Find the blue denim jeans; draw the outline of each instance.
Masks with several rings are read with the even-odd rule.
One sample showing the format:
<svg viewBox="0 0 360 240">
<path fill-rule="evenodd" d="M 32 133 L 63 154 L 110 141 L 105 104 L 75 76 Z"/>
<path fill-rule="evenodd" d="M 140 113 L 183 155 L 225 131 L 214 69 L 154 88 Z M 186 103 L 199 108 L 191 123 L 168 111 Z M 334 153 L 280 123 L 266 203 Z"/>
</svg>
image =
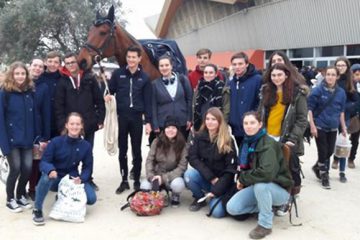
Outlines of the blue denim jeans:
<svg viewBox="0 0 360 240">
<path fill-rule="evenodd" d="M 334 155 L 334 160 L 338 160 L 339 162 L 339 171 L 341 172 L 345 172 L 346 164 L 346 158 L 339 158 L 335 156 Z"/>
<path fill-rule="evenodd" d="M 46 173 L 42 173 L 42 175 L 38 183 L 36 189 L 35 204 L 35 209 L 42 210 L 43 206 L 43 203 L 47 194 L 49 190 L 56 191 L 58 190 L 58 186 L 61 180 L 61 178 L 59 177 L 55 179 L 50 179 Z M 95 203 L 97 199 L 96 194 L 94 190 L 89 183 L 84 183 L 84 187 L 87 199 L 87 205 L 91 205 Z"/>
<path fill-rule="evenodd" d="M 194 198 L 197 199 L 204 197 L 204 192 L 210 192 L 211 188 L 211 183 L 204 178 L 196 169 L 190 168 L 184 173 L 184 177 L 187 188 L 191 191 Z M 220 204 L 219 202 L 213 211 L 211 216 L 215 217 L 216 218 L 221 218 L 225 216 L 226 214 L 225 210 L 221 202 Z M 210 209 L 212 209 L 215 204 L 219 199 L 219 196 L 218 198 L 214 198 L 210 200 L 209 205 Z"/>
<path fill-rule="evenodd" d="M 289 197 L 289 193 L 283 188 L 279 185 L 271 182 L 272 183 L 258 183 L 245 188 L 236 193 L 228 202 L 226 206 L 226 209 L 229 214 L 234 216 L 243 214 L 248 213 L 252 213 L 259 212 L 258 219 L 258 224 L 265 228 L 270 229 L 272 228 L 273 217 L 272 206 L 279 206 L 284 204 L 288 202 Z"/>
</svg>

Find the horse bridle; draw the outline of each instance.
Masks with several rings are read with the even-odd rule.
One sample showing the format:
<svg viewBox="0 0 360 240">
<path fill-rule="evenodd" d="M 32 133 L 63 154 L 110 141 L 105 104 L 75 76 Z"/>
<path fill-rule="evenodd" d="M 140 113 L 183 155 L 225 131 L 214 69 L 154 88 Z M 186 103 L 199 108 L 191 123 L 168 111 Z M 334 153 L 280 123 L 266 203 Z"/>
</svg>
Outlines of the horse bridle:
<svg viewBox="0 0 360 240">
<path fill-rule="evenodd" d="M 104 43 L 101 47 L 98 48 L 87 42 L 82 46 L 89 51 L 90 54 L 92 50 L 93 51 L 96 52 L 98 56 L 100 56 L 101 60 L 103 57 L 103 51 L 109 46 L 111 41 L 114 37 L 115 27 L 116 27 L 114 22 L 112 22 L 107 19 L 103 20 L 104 19 L 102 19 L 95 20 L 94 25 L 95 26 L 99 26 L 106 23 L 107 24 L 109 24 L 111 28 L 110 29 L 110 33 L 107 37 Z M 116 44 L 116 40 L 114 43 Z"/>
</svg>

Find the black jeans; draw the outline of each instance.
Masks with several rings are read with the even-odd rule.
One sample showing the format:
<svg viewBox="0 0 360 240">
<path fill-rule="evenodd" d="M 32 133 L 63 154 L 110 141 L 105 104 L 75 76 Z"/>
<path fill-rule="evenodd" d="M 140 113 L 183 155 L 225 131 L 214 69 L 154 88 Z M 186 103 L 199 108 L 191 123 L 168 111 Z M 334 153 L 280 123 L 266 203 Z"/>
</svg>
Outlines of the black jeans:
<svg viewBox="0 0 360 240">
<path fill-rule="evenodd" d="M 353 161 L 355 160 L 358 147 L 359 141 L 360 131 L 358 131 L 356 132 L 351 134 L 350 136 L 350 140 L 352 145 L 350 154 L 349 159 L 349 160 Z"/>
<path fill-rule="evenodd" d="M 133 160 L 134 178 L 135 181 L 140 181 L 142 159 L 141 150 L 141 146 L 143 129 L 143 125 L 142 114 L 138 112 L 130 112 L 125 114 L 118 114 L 119 134 L 118 138 L 119 148 L 119 156 L 120 172 L 123 181 L 127 181 L 128 175 L 128 164 L 127 160 L 128 142 L 128 135 L 130 135 L 131 144 Z"/>
<path fill-rule="evenodd" d="M 18 200 L 22 195 L 26 197 L 26 185 L 31 175 L 33 158 L 32 149 L 17 148 L 13 148 L 8 156 L 7 156 L 9 164 L 10 170 L 6 184 L 7 202 L 14 197 L 14 191 L 17 179 L 18 181 L 16 192 L 16 196 Z"/>
<path fill-rule="evenodd" d="M 329 132 L 319 129 L 317 129 L 318 133 L 318 137 L 316 138 L 315 139 L 317 147 L 318 153 L 318 161 L 317 163 L 319 167 L 321 173 L 327 172 L 328 174 L 330 158 L 334 151 L 335 144 L 337 135 L 337 131 L 329 131 Z"/>
</svg>

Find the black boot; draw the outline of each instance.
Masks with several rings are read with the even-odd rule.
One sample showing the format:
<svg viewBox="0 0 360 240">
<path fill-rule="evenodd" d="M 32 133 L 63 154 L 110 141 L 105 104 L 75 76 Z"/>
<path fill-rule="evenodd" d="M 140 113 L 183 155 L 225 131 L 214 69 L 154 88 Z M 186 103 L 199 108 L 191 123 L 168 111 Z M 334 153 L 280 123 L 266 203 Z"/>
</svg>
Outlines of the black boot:
<svg viewBox="0 0 360 240">
<path fill-rule="evenodd" d="M 321 176 L 321 183 L 323 188 L 326 189 L 331 189 L 329 181 L 329 177 L 328 173 L 322 173 Z"/>
<path fill-rule="evenodd" d="M 312 169 L 314 173 L 318 179 L 321 179 L 320 172 L 317 162 L 312 168 Z"/>
</svg>

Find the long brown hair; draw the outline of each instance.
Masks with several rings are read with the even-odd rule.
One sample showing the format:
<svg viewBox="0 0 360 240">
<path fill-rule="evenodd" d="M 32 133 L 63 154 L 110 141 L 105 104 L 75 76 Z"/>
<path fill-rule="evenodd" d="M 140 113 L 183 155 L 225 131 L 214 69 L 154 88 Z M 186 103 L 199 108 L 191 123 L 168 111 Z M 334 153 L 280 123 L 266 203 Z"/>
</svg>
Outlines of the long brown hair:
<svg viewBox="0 0 360 240">
<path fill-rule="evenodd" d="M 205 123 L 206 121 L 206 116 L 209 114 L 215 117 L 217 120 L 219 124 L 217 135 L 212 141 L 215 141 L 217 145 L 219 153 L 224 154 L 228 153 L 232 151 L 233 151 L 232 144 L 232 139 L 229 132 L 227 123 L 225 122 L 223 114 L 219 108 L 215 107 L 212 107 L 207 110 L 205 117 L 201 127 L 200 128 L 199 132 L 205 131 L 209 131 L 208 130 Z"/>
<path fill-rule="evenodd" d="M 284 72 L 286 76 L 286 78 L 283 84 L 283 97 L 282 102 L 285 106 L 286 105 L 290 104 L 293 100 L 294 96 L 295 80 L 288 66 L 284 65 L 286 64 L 277 63 L 270 67 L 270 68 L 266 73 L 264 77 L 264 81 L 265 85 L 264 85 L 262 93 L 263 97 L 263 103 L 265 107 L 270 107 L 275 105 L 278 100 L 277 92 L 277 88 L 275 84 L 272 82 L 271 77 L 271 73 L 275 70 L 279 70 Z"/>
<path fill-rule="evenodd" d="M 186 142 L 184 137 L 178 128 L 177 133 L 175 137 L 173 142 L 166 136 L 165 131 L 161 132 L 158 138 L 158 142 L 157 143 L 156 148 L 159 149 L 164 152 L 164 153 L 166 157 L 168 153 L 172 145 L 173 147 L 175 152 L 176 160 L 178 163 L 181 159 L 181 157 L 184 147 L 185 149 Z"/>
<path fill-rule="evenodd" d="M 306 81 L 304 77 L 301 73 L 298 72 L 297 68 L 293 65 L 288 57 L 285 52 L 281 51 L 274 51 L 270 56 L 267 71 L 264 75 L 268 72 L 272 64 L 272 61 L 275 55 L 277 55 L 281 57 L 283 59 L 284 63 L 289 69 L 291 73 L 291 74 L 294 78 L 294 79 L 297 83 L 302 85 L 306 84 Z"/>
<path fill-rule="evenodd" d="M 69 121 L 70 117 L 75 116 L 75 117 L 79 117 L 81 119 L 81 123 L 83 127 L 82 128 L 80 132 L 80 136 L 85 136 L 84 127 L 84 121 L 81 115 L 82 114 L 80 114 L 76 112 L 72 112 L 68 114 L 66 119 L 64 127 L 61 133 L 61 135 L 67 135 L 68 133 L 68 131 L 65 126 Z"/>
<path fill-rule="evenodd" d="M 335 66 L 340 61 L 346 62 L 345 63 L 347 67 L 346 72 L 342 75 L 344 75 L 346 79 L 345 80 L 345 87 L 346 92 L 350 92 L 351 93 L 355 92 L 355 89 L 352 81 L 351 66 L 350 61 L 345 57 L 338 57 L 335 62 L 334 65 Z"/>
<path fill-rule="evenodd" d="M 9 69 L 7 72 L 3 83 L 2 86 L 5 91 L 12 92 L 16 91 L 17 92 L 21 92 L 29 90 L 34 88 L 34 84 L 32 80 L 29 76 L 29 72 L 26 66 L 23 62 L 17 61 L 11 64 Z M 25 70 L 26 74 L 26 78 L 23 85 L 20 87 L 17 86 L 15 82 L 14 76 L 14 72 L 16 68 L 21 68 Z"/>
</svg>

